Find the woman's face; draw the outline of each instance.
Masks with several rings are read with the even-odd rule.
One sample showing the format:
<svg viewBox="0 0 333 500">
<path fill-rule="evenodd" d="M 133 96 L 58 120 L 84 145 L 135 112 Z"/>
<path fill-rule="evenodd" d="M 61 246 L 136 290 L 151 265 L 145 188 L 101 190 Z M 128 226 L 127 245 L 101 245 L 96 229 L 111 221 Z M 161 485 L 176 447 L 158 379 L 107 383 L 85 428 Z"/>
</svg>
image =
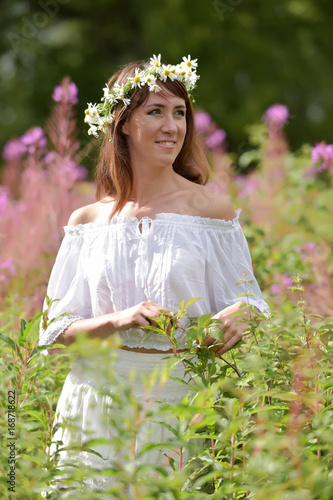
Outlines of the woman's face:
<svg viewBox="0 0 333 500">
<path fill-rule="evenodd" d="M 147 164 L 159 165 L 164 166 L 173 164 L 183 145 L 186 133 L 186 109 L 185 100 L 176 96 L 165 89 L 161 83 L 163 92 L 158 93 L 150 92 L 147 101 L 141 106 L 133 111 L 121 130 L 127 135 L 127 138 L 131 161 L 135 163 L 140 162 Z"/>
</svg>

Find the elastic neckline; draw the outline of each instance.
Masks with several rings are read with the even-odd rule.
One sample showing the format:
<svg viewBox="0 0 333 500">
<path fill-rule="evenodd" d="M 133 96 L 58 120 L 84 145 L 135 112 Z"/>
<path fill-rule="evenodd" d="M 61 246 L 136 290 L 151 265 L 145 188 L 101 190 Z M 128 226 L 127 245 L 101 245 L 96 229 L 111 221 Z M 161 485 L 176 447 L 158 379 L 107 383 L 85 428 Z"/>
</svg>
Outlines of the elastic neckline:
<svg viewBox="0 0 333 500">
<path fill-rule="evenodd" d="M 231 220 L 209 218 L 207 217 L 195 216 L 184 214 L 170 213 L 164 212 L 156 214 L 156 219 L 151 219 L 158 223 L 175 224 L 181 226 L 198 226 L 210 228 L 232 228 L 237 225 L 240 214 L 240 210 L 236 210 L 236 216 Z M 64 226 L 65 233 L 70 233 L 72 234 L 99 229 L 106 229 L 114 226 L 123 225 L 138 225 L 139 223 L 144 217 L 141 218 L 124 216 L 117 216 L 119 217 L 114 217 L 109 221 L 95 222 L 91 222 L 83 224 L 79 224 L 76 226 Z"/>
</svg>

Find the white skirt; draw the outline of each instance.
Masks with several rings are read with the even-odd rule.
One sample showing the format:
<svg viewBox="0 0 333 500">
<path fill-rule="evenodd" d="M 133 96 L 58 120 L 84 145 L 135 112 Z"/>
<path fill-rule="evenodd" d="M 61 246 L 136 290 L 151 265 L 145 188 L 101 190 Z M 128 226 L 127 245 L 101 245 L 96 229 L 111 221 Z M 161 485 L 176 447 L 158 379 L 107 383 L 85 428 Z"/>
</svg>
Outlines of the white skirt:
<svg viewBox="0 0 333 500">
<path fill-rule="evenodd" d="M 59 451 L 56 458 L 57 466 L 62 470 L 71 470 L 70 464 L 85 466 L 89 468 L 101 470 L 114 467 L 115 461 L 120 469 L 131 459 L 137 464 L 147 463 L 168 466 L 168 458 L 178 459 L 177 451 L 152 449 L 140 454 L 142 447 L 148 443 L 162 443 L 175 436 L 164 425 L 144 420 L 144 416 L 159 421 L 163 421 L 170 425 L 177 424 L 177 420 L 172 413 L 154 416 L 154 412 L 159 411 L 161 407 L 157 402 L 165 403 L 175 406 L 180 403 L 190 390 L 186 385 L 169 378 L 154 378 L 157 372 L 162 373 L 164 366 L 172 355 L 164 353 L 158 354 L 141 353 L 118 349 L 118 358 L 110 373 L 110 377 L 106 378 L 100 365 L 100 360 L 78 360 L 66 379 L 58 402 L 54 424 L 66 424 L 56 430 L 50 450 L 51 458 L 57 448 L 56 441 L 63 441 L 59 448 L 66 447 L 81 446 L 87 443 L 90 450 L 97 452 L 101 457 L 89 451 L 75 450 L 71 449 Z M 106 491 L 108 485 L 114 484 L 114 478 L 96 473 L 96 477 L 85 479 L 84 484 L 88 489 Z M 184 365 L 180 362 L 173 368 L 171 376 L 185 380 Z M 90 439 L 108 441 L 103 443 L 88 444 Z M 109 383 L 115 376 L 118 382 Z M 130 391 L 126 389 L 129 383 Z M 133 427 L 138 427 L 133 433 Z M 67 425 L 68 421 L 74 424 Z"/>
</svg>

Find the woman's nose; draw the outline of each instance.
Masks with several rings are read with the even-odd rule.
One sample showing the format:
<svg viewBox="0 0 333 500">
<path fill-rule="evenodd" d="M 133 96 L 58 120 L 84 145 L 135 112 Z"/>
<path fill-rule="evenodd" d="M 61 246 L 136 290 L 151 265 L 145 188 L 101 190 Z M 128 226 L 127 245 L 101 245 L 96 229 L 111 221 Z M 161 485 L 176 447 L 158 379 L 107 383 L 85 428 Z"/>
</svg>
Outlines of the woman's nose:
<svg viewBox="0 0 333 500">
<path fill-rule="evenodd" d="M 171 133 L 177 131 L 177 125 L 175 119 L 172 115 L 166 115 L 164 118 L 162 127 L 162 131 Z"/>
</svg>

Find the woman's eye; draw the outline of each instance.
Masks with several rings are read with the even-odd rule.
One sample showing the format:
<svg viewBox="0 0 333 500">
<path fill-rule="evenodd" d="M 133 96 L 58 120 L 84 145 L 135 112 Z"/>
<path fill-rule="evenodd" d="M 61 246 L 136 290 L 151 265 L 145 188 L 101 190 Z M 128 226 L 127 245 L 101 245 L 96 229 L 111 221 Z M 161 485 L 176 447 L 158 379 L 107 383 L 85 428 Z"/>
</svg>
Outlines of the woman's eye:
<svg viewBox="0 0 333 500">
<path fill-rule="evenodd" d="M 179 110 L 175 113 L 181 116 L 185 117 L 185 111 L 181 110 Z"/>
<path fill-rule="evenodd" d="M 160 113 L 160 110 L 158 109 L 154 109 L 152 110 L 147 114 L 152 115 L 158 113 Z"/>
</svg>

